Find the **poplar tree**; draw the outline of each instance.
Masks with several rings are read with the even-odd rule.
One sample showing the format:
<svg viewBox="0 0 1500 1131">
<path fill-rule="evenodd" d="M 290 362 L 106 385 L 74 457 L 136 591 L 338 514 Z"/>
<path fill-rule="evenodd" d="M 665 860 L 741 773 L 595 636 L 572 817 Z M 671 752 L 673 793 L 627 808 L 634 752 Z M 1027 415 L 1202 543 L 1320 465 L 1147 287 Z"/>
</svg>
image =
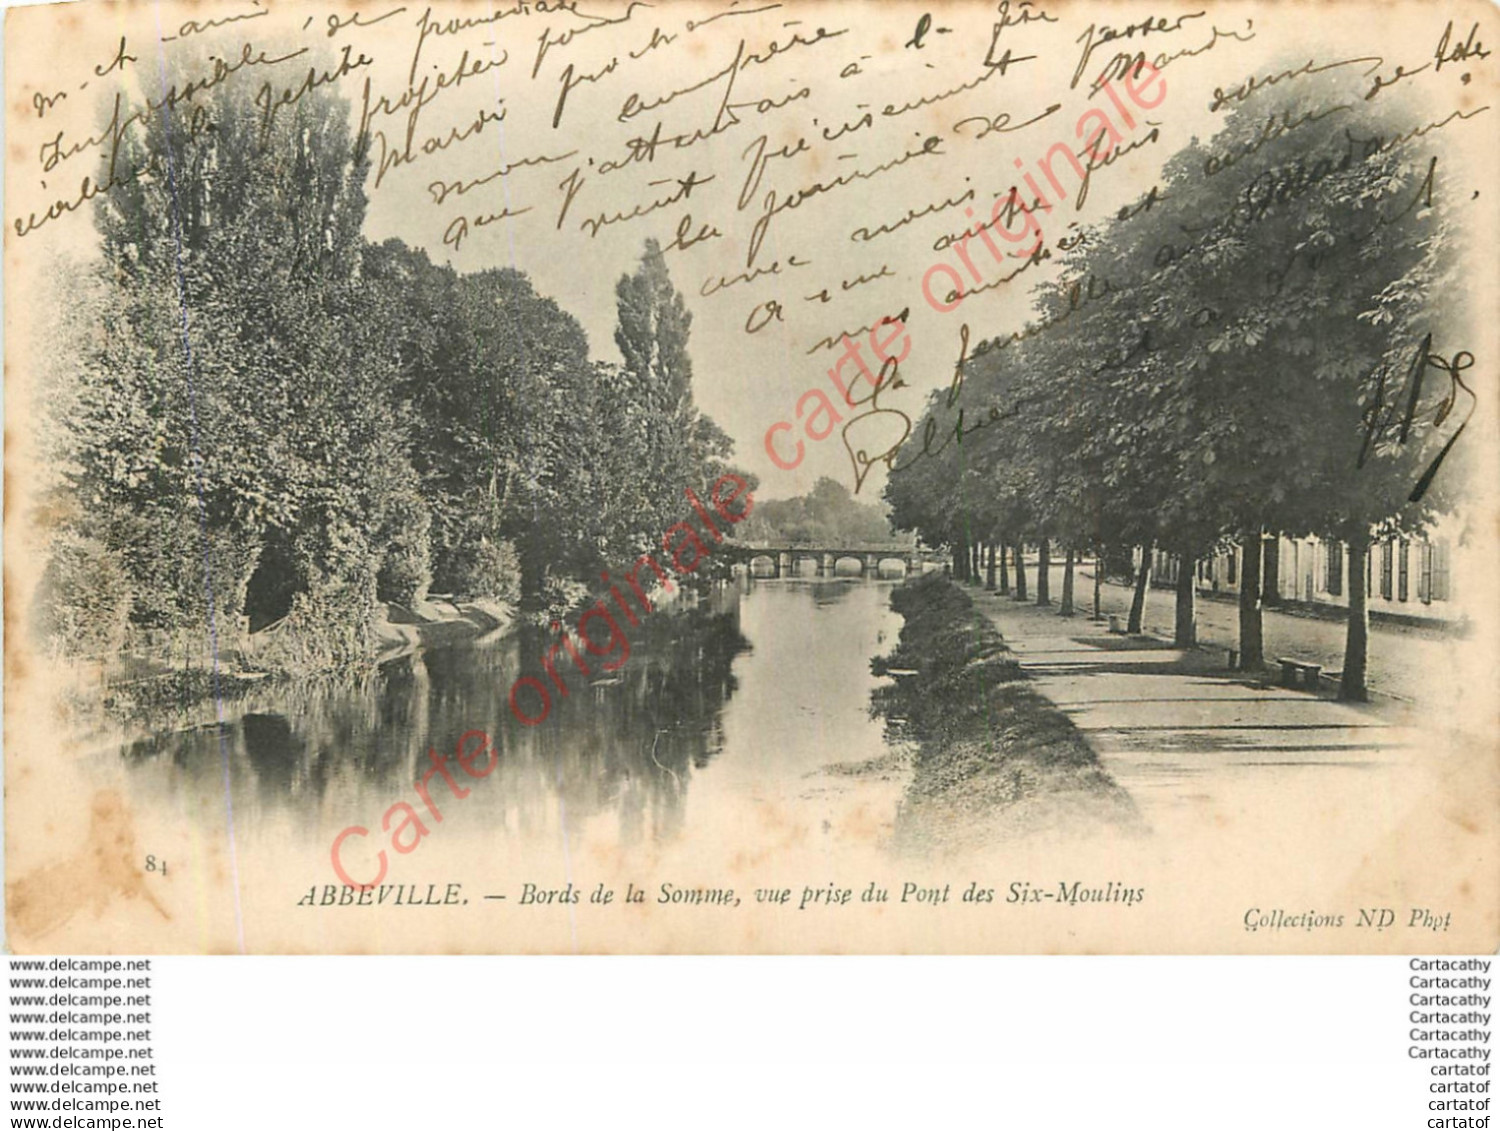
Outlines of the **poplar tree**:
<svg viewBox="0 0 1500 1131">
<path fill-rule="evenodd" d="M 635 272 L 621 276 L 616 285 L 618 321 L 614 339 L 624 361 L 620 375 L 635 406 L 641 411 L 642 467 L 651 480 L 642 485 L 642 495 L 649 501 L 660 530 L 682 519 L 685 488 L 701 491 L 723 472 L 733 444 L 719 426 L 697 409 L 692 390 L 692 364 L 687 347 L 692 318 L 683 299 L 671 281 L 663 253 L 655 240 L 647 240 L 641 261 Z"/>
</svg>

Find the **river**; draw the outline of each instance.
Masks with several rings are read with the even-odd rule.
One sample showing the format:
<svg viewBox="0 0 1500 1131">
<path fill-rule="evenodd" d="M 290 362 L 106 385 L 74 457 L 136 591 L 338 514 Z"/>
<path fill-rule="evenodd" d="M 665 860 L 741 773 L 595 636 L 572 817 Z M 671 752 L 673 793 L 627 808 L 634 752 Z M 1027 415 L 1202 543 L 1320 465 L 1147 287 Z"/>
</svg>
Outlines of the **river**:
<svg viewBox="0 0 1500 1131">
<path fill-rule="evenodd" d="M 878 842 L 891 825 L 900 793 L 899 774 L 871 784 L 856 774 L 822 772 L 830 765 L 871 762 L 891 753 L 881 721 L 870 714 L 871 659 L 893 645 L 902 619 L 890 609 L 888 580 L 837 579 L 741 580 L 719 586 L 690 609 L 658 612 L 630 631 L 631 656 L 614 676 L 587 682 L 561 664 L 574 688 L 539 726 L 523 726 L 509 709 L 508 693 L 525 657 L 538 657 L 555 636 L 523 629 L 460 645 L 418 651 L 387 663 L 367 682 L 281 687 L 230 712 L 222 726 L 156 734 L 123 747 L 124 788 L 139 827 L 191 831 L 183 864 L 200 871 L 226 837 L 242 884 L 275 882 L 304 893 L 311 884 L 335 883 L 329 848 L 341 829 L 360 827 L 340 854 L 354 880 L 373 879 L 378 849 L 386 849 L 388 884 L 472 879 L 476 861 L 526 861 L 525 870 L 559 886 L 589 871 L 603 854 L 616 864 L 669 857 L 760 859 L 783 848 Z M 429 786 L 440 822 L 419 799 L 412 784 L 429 768 L 428 749 L 452 755 L 462 734 L 485 730 L 499 750 L 498 766 L 478 781 L 453 769 L 461 798 L 434 776 Z M 408 811 L 398 808 L 387 831 L 381 819 L 398 802 L 408 803 L 426 831 L 404 829 L 411 852 L 389 851 Z M 513 871 L 484 867 L 479 882 L 513 898 Z"/>
</svg>

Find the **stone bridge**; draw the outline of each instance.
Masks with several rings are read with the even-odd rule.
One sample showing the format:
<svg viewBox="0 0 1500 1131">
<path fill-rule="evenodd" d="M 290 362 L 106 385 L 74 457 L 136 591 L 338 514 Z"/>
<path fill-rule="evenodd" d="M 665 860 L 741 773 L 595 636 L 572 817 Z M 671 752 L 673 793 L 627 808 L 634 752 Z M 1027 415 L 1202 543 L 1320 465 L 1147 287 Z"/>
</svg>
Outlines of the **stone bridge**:
<svg viewBox="0 0 1500 1131">
<path fill-rule="evenodd" d="M 883 562 L 896 562 L 907 576 L 920 573 L 926 563 L 944 563 L 947 559 L 944 554 L 900 542 L 858 542 L 796 543 L 788 541 L 764 542 L 735 541 L 717 552 L 722 555 L 727 550 L 734 561 L 752 568 L 758 562 L 769 563 L 776 578 L 796 576 L 801 562 L 812 560 L 817 564 L 816 576 L 833 576 L 837 563 L 851 560 L 856 563 L 862 576 L 876 576 Z"/>
</svg>

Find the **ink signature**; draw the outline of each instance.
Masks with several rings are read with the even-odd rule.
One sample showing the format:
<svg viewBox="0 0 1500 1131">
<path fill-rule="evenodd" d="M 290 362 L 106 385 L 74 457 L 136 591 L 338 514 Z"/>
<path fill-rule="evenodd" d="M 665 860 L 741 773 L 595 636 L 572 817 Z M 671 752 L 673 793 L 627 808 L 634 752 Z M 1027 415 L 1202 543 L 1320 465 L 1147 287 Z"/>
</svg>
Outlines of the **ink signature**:
<svg viewBox="0 0 1500 1131">
<path fill-rule="evenodd" d="M 1430 367 L 1448 375 L 1450 387 L 1431 415 L 1431 423 L 1434 428 L 1442 427 L 1457 406 L 1460 391 L 1471 399 L 1468 413 L 1419 478 L 1408 497 L 1409 502 L 1416 503 L 1425 496 L 1438 472 L 1472 417 L 1477 405 L 1477 396 L 1461 376 L 1464 371 L 1473 367 L 1476 359 L 1469 350 L 1460 350 L 1449 359 L 1431 352 L 1433 336 L 1430 331 L 1417 347 L 1401 386 L 1394 390 L 1391 401 L 1386 401 L 1386 370 L 1382 368 L 1374 399 L 1365 415 L 1365 434 L 1356 467 L 1364 467 L 1376 442 L 1394 430 L 1398 444 L 1405 445 L 1417 420 L 1425 375 Z M 1402 389 L 1407 390 L 1405 411 L 1401 413 L 1400 402 Z"/>
<path fill-rule="evenodd" d="M 898 455 L 912 433 L 911 420 L 904 412 L 879 404 L 880 396 L 885 389 L 907 387 L 899 375 L 899 365 L 889 360 L 881 368 L 872 391 L 867 398 L 852 401 L 855 405 L 870 404 L 871 410 L 848 421 L 843 430 L 843 442 L 853 464 L 855 483 L 854 492 L 858 492 L 874 463 L 883 461 L 889 473 L 904 471 L 923 459 L 938 455 L 954 442 L 962 443 L 965 437 L 1001 421 L 1018 417 L 1022 401 L 1007 410 L 991 405 L 979 422 L 965 428 L 965 408 L 959 407 L 952 428 L 947 431 L 947 438 L 934 450 L 933 444 L 939 433 L 940 426 L 936 416 L 929 414 L 924 422 L 921 448 L 904 463 L 896 464 Z M 895 416 L 902 422 L 902 433 L 895 443 L 873 456 L 862 448 L 856 449 L 849 439 L 850 428 L 876 416 Z M 951 410 L 960 397 L 968 356 L 970 329 L 966 322 L 960 326 L 960 351 L 944 401 L 944 407 Z"/>
</svg>

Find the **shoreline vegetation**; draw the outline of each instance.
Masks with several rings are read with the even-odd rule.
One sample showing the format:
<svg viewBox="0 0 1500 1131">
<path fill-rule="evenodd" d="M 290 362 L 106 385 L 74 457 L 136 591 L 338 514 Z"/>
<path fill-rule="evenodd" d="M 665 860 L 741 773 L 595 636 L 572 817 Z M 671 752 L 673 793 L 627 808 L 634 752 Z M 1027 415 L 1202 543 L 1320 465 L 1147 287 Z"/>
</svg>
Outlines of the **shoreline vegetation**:
<svg viewBox="0 0 1500 1131">
<path fill-rule="evenodd" d="M 30 519 L 48 542 L 47 562 L 29 610 L 65 700 L 64 720 L 86 726 L 156 715 L 194 716 L 203 702 L 293 680 L 366 677 L 395 650 L 483 635 L 512 623 L 554 621 L 588 604 L 602 571 L 652 552 L 683 510 L 682 493 L 735 473 L 732 438 L 695 404 L 690 314 L 655 240 L 646 239 L 638 266 L 614 280 L 616 361 L 601 359 L 576 318 L 512 268 L 460 273 L 397 239 L 374 243 L 364 232 L 371 145 L 343 99 L 312 91 L 265 124 L 248 92 L 229 83 L 136 123 L 118 174 L 131 190 L 95 207 L 96 254 L 58 269 L 70 301 L 56 303 L 55 350 L 39 374 L 55 439 L 55 479 L 41 491 Z M 190 112 L 213 128 L 188 129 Z M 740 471 L 747 496 L 758 483 Z"/>
<path fill-rule="evenodd" d="M 364 663 L 328 664 L 320 640 L 303 636 L 280 641 L 276 624 L 257 634 L 241 634 L 219 652 L 217 665 L 211 663 L 204 636 L 188 644 L 199 653 L 191 657 L 182 649 L 183 637 L 149 637 L 112 655 L 72 665 L 73 681 L 61 699 L 79 730 L 125 728 L 126 734 L 213 724 L 217 704 L 235 705 L 234 713 L 259 694 L 278 696 L 282 688 L 311 681 L 332 686 L 350 686 L 377 676 L 381 667 L 415 651 L 496 640 L 526 627 L 538 629 L 560 617 L 574 617 L 591 607 L 592 596 L 582 582 L 559 579 L 557 604 L 537 610 L 524 610 L 516 602 L 484 597 L 464 598 L 434 593 L 409 606 L 394 602 L 378 603 L 369 620 L 371 648 Z M 647 591 L 651 602 L 671 612 L 684 604 L 679 595 L 658 586 Z M 678 585 L 695 593 L 708 588 L 716 578 L 682 580 Z"/>
<path fill-rule="evenodd" d="M 377 676 L 381 666 L 419 650 L 489 642 L 526 630 L 557 632 L 561 623 L 578 624 L 612 594 L 608 571 L 601 574 L 603 592 L 566 573 L 549 573 L 544 604 L 529 607 L 514 592 L 503 598 L 431 592 L 402 601 L 381 598 L 360 633 L 362 660 L 354 663 L 332 663 L 334 649 L 283 619 L 251 633 L 244 618 L 236 626 L 218 622 L 218 663 L 215 671 L 206 628 L 130 631 L 117 651 L 74 660 L 59 674 L 71 723 L 85 733 L 100 729 L 145 733 L 157 728 L 178 730 L 213 724 L 218 700 L 238 714 L 248 703 L 269 708 L 284 689 L 298 682 L 347 687 Z M 677 521 L 663 536 L 663 560 L 671 562 L 670 573 L 644 553 L 615 581 L 614 590 L 640 588 L 635 597 L 644 611 L 656 606 L 676 619 L 732 574 L 728 560 L 710 554 L 717 539 L 758 538 L 882 540 L 894 537 L 880 507 L 857 503 L 845 487 L 825 477 L 804 496 L 762 503 L 751 495 L 749 482 L 729 472 L 708 488 L 708 505 L 689 492 L 678 518 L 697 516 L 701 531 L 688 521 Z M 611 650 L 595 638 L 592 649 L 576 629 L 568 634 L 575 651 Z M 698 507 L 711 505 L 720 515 L 717 525 L 698 514 Z M 533 679 L 546 670 L 546 660 L 523 669 Z M 326 629 L 352 631 L 331 622 Z M 622 635 L 611 630 L 611 643 Z"/>
<path fill-rule="evenodd" d="M 898 850 L 955 850 L 1038 833 L 1081 835 L 1108 830 L 1142 833 L 1147 831 L 1132 799 L 1113 779 L 1066 715 L 1033 688 L 997 630 L 957 585 L 935 573 L 909 581 L 892 591 L 891 605 L 905 620 L 892 653 L 872 660 L 872 672 L 895 681 L 874 691 L 872 710 L 886 720 L 888 735 L 913 747 L 913 775 L 896 818 L 893 843 Z"/>
<path fill-rule="evenodd" d="M 496 702 L 473 707 L 473 720 L 493 719 L 495 707 L 504 712 L 504 686 L 514 674 L 510 662 L 524 662 L 552 636 L 538 616 L 494 602 L 433 597 L 421 610 L 387 609 L 381 615 L 386 646 L 375 665 L 298 676 L 250 669 L 238 655 L 223 657 L 217 689 L 209 667 L 141 670 L 142 656 L 130 655 L 131 673 L 102 686 L 98 664 L 68 669 L 75 681 L 59 689 L 67 708 L 68 746 L 83 756 L 136 755 L 141 751 L 172 751 L 174 757 L 192 746 L 194 733 L 223 731 L 231 736 L 256 717 L 285 717 L 293 729 L 302 733 L 353 728 L 363 742 L 382 726 L 373 707 L 392 693 L 399 699 L 432 670 L 478 669 L 495 672 Z M 685 578 L 671 590 L 648 589 L 657 612 L 631 633 L 640 662 L 616 673 L 596 673 L 588 688 L 614 688 L 637 700 L 646 695 L 665 728 L 674 710 L 692 715 L 706 701 L 701 693 L 662 695 L 666 672 L 701 669 L 695 679 L 713 686 L 727 686 L 729 661 L 746 645 L 736 632 L 737 619 L 722 613 L 717 593 L 723 580 L 717 575 L 700 584 L 696 577 Z M 586 712 L 596 709 L 594 695 L 575 695 L 558 706 Z"/>
<path fill-rule="evenodd" d="M 392 602 L 378 604 L 369 622 L 373 647 L 368 664 L 338 667 L 288 661 L 293 654 L 313 655 L 317 642 L 309 639 L 277 640 L 277 625 L 259 633 L 230 635 L 213 663 L 204 634 L 142 634 L 111 655 L 71 663 L 73 679 L 62 697 L 74 724 L 86 732 L 98 726 L 153 729 L 162 726 L 172 729 L 206 724 L 212 720 L 198 717 L 219 704 L 241 704 L 258 693 L 272 693 L 296 681 L 325 680 L 349 682 L 374 673 L 381 665 L 419 648 L 442 647 L 510 631 L 520 622 L 513 604 L 489 598 L 460 599 L 434 593 L 411 607 Z"/>
</svg>

